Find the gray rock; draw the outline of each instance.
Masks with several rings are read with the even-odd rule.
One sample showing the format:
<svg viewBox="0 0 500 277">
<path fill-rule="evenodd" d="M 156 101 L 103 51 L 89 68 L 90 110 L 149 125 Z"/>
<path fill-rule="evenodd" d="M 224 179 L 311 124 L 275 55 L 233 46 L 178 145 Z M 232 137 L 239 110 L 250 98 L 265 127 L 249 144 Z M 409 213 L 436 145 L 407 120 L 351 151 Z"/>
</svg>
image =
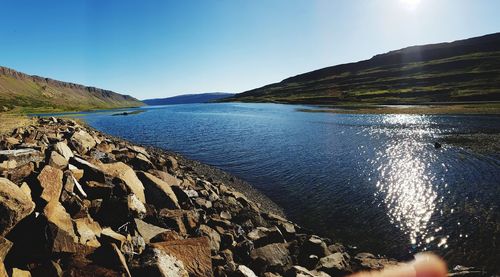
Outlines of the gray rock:
<svg viewBox="0 0 500 277">
<path fill-rule="evenodd" d="M 237 269 L 234 274 L 235 277 L 257 277 L 257 276 L 252 270 L 247 267 L 243 265 L 239 265 Z"/>
<path fill-rule="evenodd" d="M 322 239 L 316 236 L 312 236 L 304 242 L 300 248 L 299 257 L 298 255 L 299 264 L 306 267 L 311 263 L 309 258 L 312 254 L 320 258 L 324 257 L 332 253 L 330 253 L 326 244 Z"/>
<path fill-rule="evenodd" d="M 252 267 L 257 274 L 261 274 L 267 271 L 274 271 L 278 272 L 286 270 L 290 267 L 292 263 L 289 250 L 286 243 L 274 243 L 258 248 L 251 251 L 250 256 L 252 260 Z"/>
<path fill-rule="evenodd" d="M 327 273 L 332 276 L 343 276 L 352 272 L 352 270 L 349 264 L 348 260 L 344 254 L 338 252 L 333 254 L 332 254 L 325 257 L 321 258 L 317 267 L 318 270 L 323 271 Z"/>
<path fill-rule="evenodd" d="M 268 228 L 262 227 L 258 227 L 247 234 L 248 238 L 253 241 L 254 244 L 256 248 L 269 244 L 274 243 L 284 243 L 285 241 L 281 232 L 277 227 Z"/>
<path fill-rule="evenodd" d="M 293 266 L 289 271 L 288 269 L 286 276 L 293 277 L 330 277 L 330 275 L 324 272 L 313 270 L 311 270 L 311 271 L 303 267 L 299 266 Z"/>
</svg>

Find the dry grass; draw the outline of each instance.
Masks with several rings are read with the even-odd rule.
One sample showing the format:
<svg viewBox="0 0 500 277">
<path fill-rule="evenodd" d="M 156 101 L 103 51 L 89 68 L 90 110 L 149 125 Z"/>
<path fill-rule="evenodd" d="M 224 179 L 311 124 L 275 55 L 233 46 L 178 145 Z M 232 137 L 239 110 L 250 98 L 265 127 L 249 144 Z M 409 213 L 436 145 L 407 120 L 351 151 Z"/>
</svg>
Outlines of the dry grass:
<svg viewBox="0 0 500 277">
<path fill-rule="evenodd" d="M 34 123 L 34 119 L 25 115 L 14 114 L 6 113 L 0 113 L 0 134 L 3 134 L 8 132 L 16 128 L 30 125 Z"/>
</svg>

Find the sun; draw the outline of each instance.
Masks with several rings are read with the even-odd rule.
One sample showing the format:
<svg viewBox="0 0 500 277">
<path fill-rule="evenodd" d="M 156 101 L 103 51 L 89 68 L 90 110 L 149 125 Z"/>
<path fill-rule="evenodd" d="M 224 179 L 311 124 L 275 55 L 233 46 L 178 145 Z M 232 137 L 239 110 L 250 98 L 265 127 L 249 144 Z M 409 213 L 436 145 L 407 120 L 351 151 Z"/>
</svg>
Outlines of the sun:
<svg viewBox="0 0 500 277">
<path fill-rule="evenodd" d="M 407 10 L 413 11 L 417 9 L 420 4 L 421 0 L 400 0 L 400 1 Z"/>
</svg>

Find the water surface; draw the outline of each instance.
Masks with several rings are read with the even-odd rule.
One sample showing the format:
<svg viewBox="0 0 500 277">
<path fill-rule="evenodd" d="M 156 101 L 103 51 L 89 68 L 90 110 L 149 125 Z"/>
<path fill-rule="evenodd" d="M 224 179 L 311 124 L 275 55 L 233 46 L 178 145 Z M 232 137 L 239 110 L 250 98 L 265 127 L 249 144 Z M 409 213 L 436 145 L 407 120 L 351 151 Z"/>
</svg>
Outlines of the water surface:
<svg viewBox="0 0 500 277">
<path fill-rule="evenodd" d="M 301 106 L 270 104 L 229 104 L 193 104 L 146 108 L 146 112 L 127 116 L 109 116 L 114 112 L 86 114 L 85 119 L 92 126 L 107 133 L 138 143 L 160 147 L 178 152 L 186 156 L 221 168 L 249 182 L 283 207 L 291 219 L 310 229 L 366 251 L 371 251 L 406 258 L 416 251 L 433 250 L 443 255 L 453 264 L 487 266 L 499 272 L 500 248 L 500 157 L 499 153 L 480 154 L 449 145 L 435 150 L 433 143 L 441 136 L 450 133 L 500 132 L 499 118 L 494 116 L 410 115 L 359 115 L 298 112 Z"/>
</svg>

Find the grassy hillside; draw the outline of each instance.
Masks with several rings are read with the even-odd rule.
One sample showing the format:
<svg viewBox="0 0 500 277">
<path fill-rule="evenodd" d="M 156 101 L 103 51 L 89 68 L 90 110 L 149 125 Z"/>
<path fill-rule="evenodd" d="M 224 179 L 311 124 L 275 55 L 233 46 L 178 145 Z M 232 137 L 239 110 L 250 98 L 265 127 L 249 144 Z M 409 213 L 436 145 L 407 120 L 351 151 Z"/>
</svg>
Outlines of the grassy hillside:
<svg viewBox="0 0 500 277">
<path fill-rule="evenodd" d="M 29 75 L 4 67 L 0 67 L 0 111 L 7 109 L 22 112 L 39 112 L 62 111 L 74 111 L 96 109 L 118 108 L 123 107 L 137 107 L 145 104 L 130 96 L 123 95 L 107 90 L 70 83 L 53 80 L 52 79 Z"/>
<path fill-rule="evenodd" d="M 375 56 L 369 60 L 329 67 L 288 78 L 280 82 L 242 93 L 226 100 L 231 101 L 330 104 L 416 104 L 446 102 L 500 101 L 500 33 L 454 42 L 410 47 Z"/>
</svg>

